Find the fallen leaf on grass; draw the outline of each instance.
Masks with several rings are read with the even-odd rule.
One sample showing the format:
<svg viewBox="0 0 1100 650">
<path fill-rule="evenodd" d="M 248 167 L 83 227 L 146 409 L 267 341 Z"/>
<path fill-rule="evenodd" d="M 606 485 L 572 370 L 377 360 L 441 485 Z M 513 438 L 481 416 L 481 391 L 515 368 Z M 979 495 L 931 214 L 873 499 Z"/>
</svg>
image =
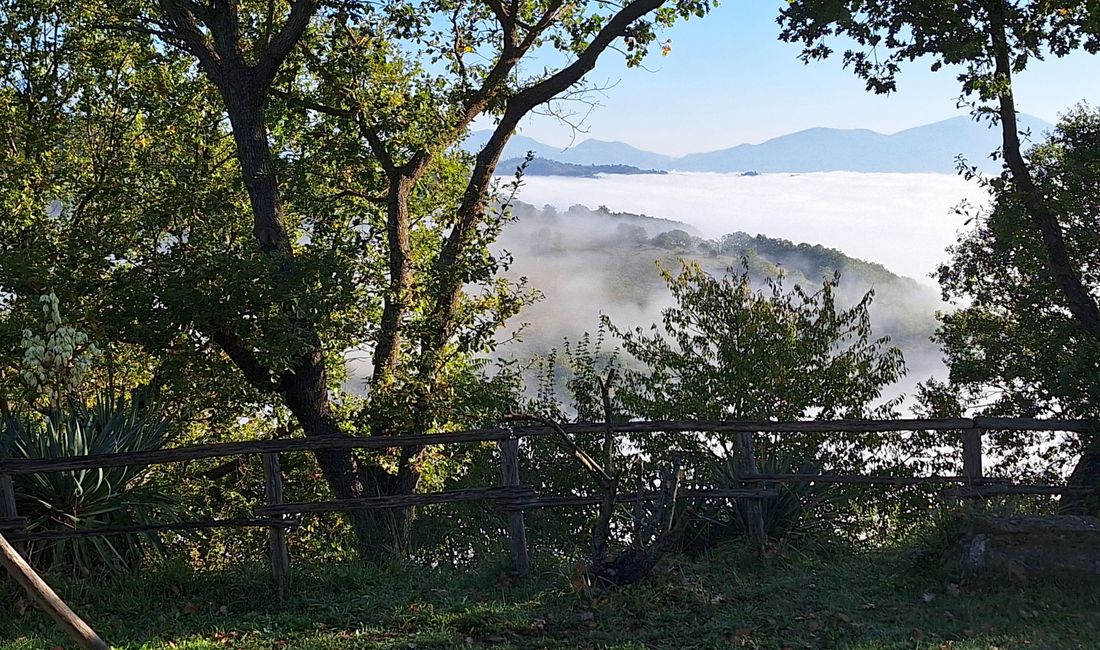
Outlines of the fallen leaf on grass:
<svg viewBox="0 0 1100 650">
<path fill-rule="evenodd" d="M 182 610 L 183 614 L 191 615 L 195 614 L 199 612 L 201 608 L 197 603 L 191 602 L 189 601 L 183 605 Z"/>
<path fill-rule="evenodd" d="M 924 639 L 925 634 L 922 630 L 918 628 L 914 628 L 911 632 L 910 636 L 912 640 L 916 641 L 920 641 Z"/>
</svg>

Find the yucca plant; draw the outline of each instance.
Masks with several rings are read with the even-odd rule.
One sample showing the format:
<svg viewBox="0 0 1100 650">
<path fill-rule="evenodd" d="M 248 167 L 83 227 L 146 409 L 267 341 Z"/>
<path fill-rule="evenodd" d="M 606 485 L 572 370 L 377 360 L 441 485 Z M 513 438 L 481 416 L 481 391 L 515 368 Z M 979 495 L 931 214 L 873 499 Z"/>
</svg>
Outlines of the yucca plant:
<svg viewBox="0 0 1100 650">
<path fill-rule="evenodd" d="M 762 498 L 760 502 L 765 535 L 771 540 L 779 542 L 819 540 L 832 534 L 839 505 L 846 494 L 834 486 L 797 482 L 778 484 L 776 496 Z M 729 499 L 700 506 L 692 515 L 693 522 L 686 531 L 684 541 L 685 551 L 700 551 L 731 539 L 746 536 L 749 528 L 748 515 L 743 500 Z M 783 456 L 773 456 L 756 462 L 760 474 L 782 474 L 789 473 L 810 475 L 822 473 L 822 465 L 814 460 Z M 742 488 L 747 477 L 738 458 L 732 457 L 716 462 L 712 468 L 715 487 L 722 489 Z"/>
<path fill-rule="evenodd" d="M 145 465 L 112 468 L 17 475 L 13 480 L 19 514 L 27 518 L 28 532 L 57 531 L 138 525 L 175 519 L 175 502 L 160 487 L 150 482 Z M 40 459 L 155 450 L 163 448 L 167 441 L 168 424 L 138 400 L 101 400 L 94 406 L 75 404 L 62 411 L 54 411 L 45 417 L 19 416 L 8 418 L 4 426 L 12 440 L 10 455 L 14 458 Z M 84 575 L 96 568 L 123 569 L 135 567 L 150 547 L 159 548 L 157 535 L 136 533 L 27 542 L 26 550 L 37 566 L 71 569 Z"/>
</svg>

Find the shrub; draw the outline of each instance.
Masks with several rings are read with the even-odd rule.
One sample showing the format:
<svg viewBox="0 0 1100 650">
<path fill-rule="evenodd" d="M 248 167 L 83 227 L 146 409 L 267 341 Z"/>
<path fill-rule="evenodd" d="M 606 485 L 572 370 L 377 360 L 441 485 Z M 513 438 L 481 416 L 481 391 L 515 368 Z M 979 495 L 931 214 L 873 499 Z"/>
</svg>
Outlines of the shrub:
<svg viewBox="0 0 1100 650">
<path fill-rule="evenodd" d="M 124 467 L 15 475 L 14 484 L 19 513 L 28 519 L 27 529 L 31 532 L 59 531 L 145 524 L 175 518 L 175 502 L 151 481 L 145 466 Z M 13 458 L 39 459 L 158 450 L 167 442 L 168 424 L 156 416 L 149 407 L 130 400 L 103 400 L 91 407 L 77 403 L 62 411 L 55 411 L 44 417 L 26 416 L 9 416 L 4 423 L 5 433 L 13 439 L 11 454 Z M 57 568 L 62 567 L 84 574 L 98 567 L 121 569 L 134 567 L 144 556 L 149 546 L 159 547 L 155 534 L 133 534 L 33 541 L 26 546 L 30 560 L 38 566 Z"/>
<path fill-rule="evenodd" d="M 819 543 L 833 536 L 844 495 L 843 491 L 832 485 L 812 485 L 807 482 L 792 482 L 777 485 L 778 495 L 760 499 L 764 531 L 767 538 L 776 542 Z M 727 499 L 702 503 L 696 507 L 684 538 L 685 551 L 701 551 L 727 541 L 748 536 L 749 522 L 744 499 Z M 822 474 L 822 465 L 817 461 L 788 456 L 773 456 L 757 462 L 760 474 Z M 738 489 L 747 477 L 741 466 L 739 457 L 729 457 L 715 462 L 712 470 L 715 487 L 719 489 Z"/>
</svg>

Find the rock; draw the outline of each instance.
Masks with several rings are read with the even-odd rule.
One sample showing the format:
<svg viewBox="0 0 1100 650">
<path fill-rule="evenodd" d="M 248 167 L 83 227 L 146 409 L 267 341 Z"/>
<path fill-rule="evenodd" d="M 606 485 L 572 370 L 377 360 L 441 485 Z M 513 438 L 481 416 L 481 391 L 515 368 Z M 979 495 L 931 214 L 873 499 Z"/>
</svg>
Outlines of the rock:
<svg viewBox="0 0 1100 650">
<path fill-rule="evenodd" d="M 1085 578 L 1100 577 L 1100 518 L 1068 516 L 995 517 L 990 515 L 972 515 L 965 523 L 963 537 L 944 557 L 945 568 L 973 576 L 979 574 L 1004 576 L 1015 582 L 1025 582 L 1037 578 L 1064 577 L 1073 576 Z"/>
</svg>

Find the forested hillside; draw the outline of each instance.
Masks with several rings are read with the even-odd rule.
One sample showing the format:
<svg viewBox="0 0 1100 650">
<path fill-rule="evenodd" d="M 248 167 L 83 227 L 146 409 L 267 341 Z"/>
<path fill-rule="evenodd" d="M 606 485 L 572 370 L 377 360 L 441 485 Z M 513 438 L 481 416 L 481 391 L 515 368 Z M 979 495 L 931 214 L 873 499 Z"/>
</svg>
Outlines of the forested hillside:
<svg viewBox="0 0 1100 650">
<path fill-rule="evenodd" d="M 545 299 L 528 308 L 518 320 L 528 323 L 519 344 L 511 347 L 520 358 L 542 353 L 597 327 L 599 314 L 607 314 L 620 326 L 645 326 L 660 320 L 660 310 L 672 302 L 656 263 L 675 270 L 682 259 L 696 261 L 707 271 L 720 276 L 729 267 L 739 268 L 744 263 L 758 287 L 764 288 L 764 279 L 783 275 L 785 286 L 799 285 L 809 290 L 820 289 L 822 280 L 840 273 L 839 296 L 843 303 L 854 304 L 869 290 L 875 291 L 871 309 L 875 334 L 887 335 L 904 350 L 912 380 L 924 380 L 933 369 L 942 372 L 937 348 L 929 339 L 936 327 L 935 311 L 944 307 L 932 286 L 895 274 L 883 266 L 850 257 L 842 251 L 818 245 L 771 238 L 764 234 L 732 232 L 716 240 L 704 239 L 688 224 L 659 218 L 576 205 L 563 212 L 548 206 L 540 208 L 520 202 L 513 206 L 514 221 L 504 231 L 499 244 L 516 257 L 510 275 L 527 277 L 532 287 L 545 294 Z"/>
</svg>

